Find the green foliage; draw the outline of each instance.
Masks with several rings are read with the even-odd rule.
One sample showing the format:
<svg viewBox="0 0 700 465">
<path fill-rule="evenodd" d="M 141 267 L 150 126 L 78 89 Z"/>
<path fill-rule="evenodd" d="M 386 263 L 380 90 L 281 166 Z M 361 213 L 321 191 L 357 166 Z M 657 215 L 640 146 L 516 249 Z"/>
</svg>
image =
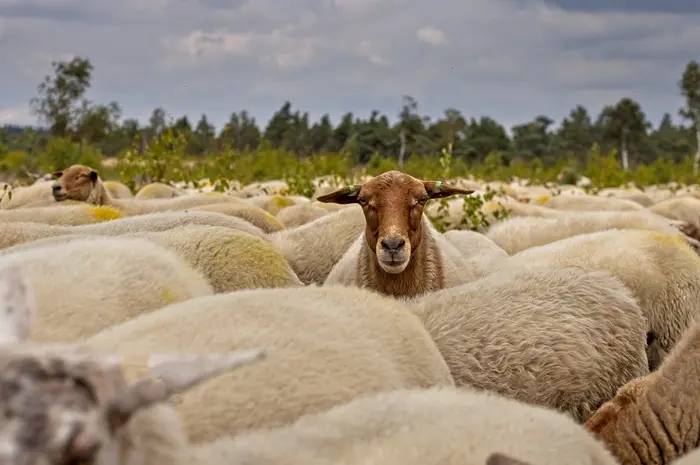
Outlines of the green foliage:
<svg viewBox="0 0 700 465">
<path fill-rule="evenodd" d="M 147 143 L 144 151 L 140 154 L 138 148 L 142 144 L 139 137 L 131 150 L 124 151 L 118 158 L 117 171 L 120 181 L 132 189 L 139 183 L 159 182 L 166 183 L 170 180 L 181 180 L 186 178 L 187 172 L 184 159 L 187 140 L 184 134 L 178 133 L 169 128 Z"/>
<path fill-rule="evenodd" d="M 99 168 L 101 165 L 102 157 L 98 150 L 87 144 L 82 143 L 77 143 L 65 138 L 52 138 L 49 141 L 45 150 L 39 157 L 39 166 L 43 171 L 50 172 L 59 170 L 74 164 L 81 164 Z"/>
</svg>

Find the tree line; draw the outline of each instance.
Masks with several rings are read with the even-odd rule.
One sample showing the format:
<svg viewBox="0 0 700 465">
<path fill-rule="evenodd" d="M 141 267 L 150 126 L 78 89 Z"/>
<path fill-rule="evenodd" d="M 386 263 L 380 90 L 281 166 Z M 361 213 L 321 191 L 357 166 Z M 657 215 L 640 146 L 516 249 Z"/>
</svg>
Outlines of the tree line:
<svg viewBox="0 0 700 465">
<path fill-rule="evenodd" d="M 203 113 L 195 125 L 185 116 L 175 119 L 169 118 L 164 108 L 154 109 L 147 125 L 143 126 L 135 119 L 122 118 L 122 109 L 118 102 L 96 103 L 87 99 L 94 67 L 88 58 L 76 57 L 68 61 L 52 62 L 53 72 L 38 85 L 37 94 L 30 102 L 33 113 L 44 128 L 6 126 L 0 130 L 0 153 L 16 150 L 40 152 L 50 140 L 59 138 L 81 144 L 88 144 L 105 156 L 114 156 L 135 145 L 140 150 L 157 135 L 168 129 L 186 138 L 186 155 L 201 157 L 214 153 L 254 151 L 261 148 L 285 149 L 303 158 L 314 154 L 341 152 L 352 155 L 356 163 L 363 164 L 375 157 L 391 157 L 401 162 L 413 154 L 438 155 L 446 149 L 454 157 L 469 163 L 481 163 L 489 153 L 499 153 L 504 164 L 517 160 L 529 161 L 538 160 L 545 164 L 555 163 L 563 157 L 586 163 L 590 148 L 596 143 L 601 151 L 617 150 L 624 169 L 663 158 L 677 162 L 695 153 L 695 170 L 700 156 L 700 66 L 697 61 L 689 61 L 676 85 L 685 100 L 684 106 L 672 112 L 681 118 L 674 119 L 671 112 L 664 114 L 659 125 L 654 128 L 638 101 L 624 97 L 614 104 L 606 105 L 596 117 L 581 105 L 574 107 L 555 130 L 553 118 L 542 114 L 511 128 L 511 137 L 502 124 L 488 116 L 468 117 L 455 107 L 446 109 L 442 117 L 434 119 L 421 115 L 417 101 L 411 96 L 403 97 L 396 123 L 391 123 L 387 115 L 375 110 L 366 118 L 347 112 L 336 125 L 326 114 L 317 121 L 310 121 L 308 113 L 294 108 L 288 100 L 276 111 L 266 125 L 262 125 L 245 110 L 233 112 L 225 125 L 217 130 Z"/>
</svg>

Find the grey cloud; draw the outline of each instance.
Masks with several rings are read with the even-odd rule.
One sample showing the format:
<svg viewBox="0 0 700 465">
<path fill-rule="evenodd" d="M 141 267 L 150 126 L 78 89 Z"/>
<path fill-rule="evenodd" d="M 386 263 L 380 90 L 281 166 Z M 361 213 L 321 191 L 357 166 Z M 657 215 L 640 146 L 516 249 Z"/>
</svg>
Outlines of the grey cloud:
<svg viewBox="0 0 700 465">
<path fill-rule="evenodd" d="M 510 126 L 543 113 L 560 120 L 575 104 L 584 104 L 594 112 L 626 95 L 640 100 L 648 114 L 657 120 L 663 111 L 675 112 L 680 102 L 675 84 L 686 61 L 695 57 L 700 35 L 696 25 L 700 15 L 577 11 L 534 0 L 436 0 L 428 3 L 403 0 L 261 0 L 224 2 L 220 0 L 127 0 L 113 2 L 90 0 L 92 15 L 99 13 L 110 21 L 70 24 L 40 14 L 0 18 L 0 39 L 7 64 L 2 80 L 9 82 L 0 89 L 0 108 L 14 108 L 30 99 L 53 57 L 75 54 L 90 57 L 96 68 L 91 98 L 96 101 L 116 100 L 124 105 L 125 115 L 145 118 L 155 106 L 163 106 L 174 115 L 186 113 L 194 120 L 203 112 L 220 126 L 232 111 L 246 108 L 264 122 L 287 98 L 300 109 L 317 116 L 328 111 L 336 119 L 349 109 L 366 116 L 375 108 L 395 118 L 403 94 L 415 95 L 422 111 L 438 117 L 446 107 L 457 107 L 470 116 L 489 115 Z M 63 1 L 65 11 L 88 5 L 88 0 Z M 36 6 L 39 0 L 22 0 Z"/>
</svg>

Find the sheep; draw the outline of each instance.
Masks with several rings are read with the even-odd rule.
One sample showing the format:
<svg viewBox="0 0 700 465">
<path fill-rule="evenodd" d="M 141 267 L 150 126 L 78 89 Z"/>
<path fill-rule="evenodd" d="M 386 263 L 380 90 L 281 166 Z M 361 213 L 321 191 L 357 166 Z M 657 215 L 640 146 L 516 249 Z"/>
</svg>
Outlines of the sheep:
<svg viewBox="0 0 700 465">
<path fill-rule="evenodd" d="M 81 205 L 71 205 L 44 207 L 22 208 L 11 210 L 0 210 L 0 223 L 7 222 L 30 222 L 43 223 L 52 225 L 75 226 L 91 224 L 117 219 L 123 217 L 122 213 L 117 209 L 110 206 L 98 206 L 83 204 Z"/>
<path fill-rule="evenodd" d="M 610 229 L 637 229 L 655 231 L 671 234 L 683 235 L 680 230 L 663 217 L 643 211 L 583 211 L 564 215 L 554 218 L 532 218 L 524 217 L 507 219 L 490 227 L 485 235 L 511 255 L 532 247 L 543 245 L 573 236 Z M 700 246 L 695 239 L 687 238 L 695 246 Z"/>
<path fill-rule="evenodd" d="M 117 199 L 124 198 L 130 198 L 134 197 L 134 196 L 130 189 L 124 184 L 120 182 L 116 181 L 104 181 L 104 186 L 112 197 Z"/>
<path fill-rule="evenodd" d="M 23 186 L 12 189 L 8 189 L 9 195 L 0 185 L 0 208 L 5 209 L 12 209 L 24 207 L 31 203 L 40 202 L 43 200 L 51 200 L 51 182 L 40 179 L 28 186 Z"/>
<path fill-rule="evenodd" d="M 601 197 L 590 195 L 560 195 L 554 197 L 543 204 L 544 207 L 557 210 L 574 211 L 636 211 L 643 210 L 644 206 L 634 201 L 625 199 L 610 197 Z"/>
<path fill-rule="evenodd" d="M 309 286 L 300 288 L 247 290 L 190 300 L 106 329 L 84 341 L 89 349 L 121 354 L 132 363 L 125 369 L 139 372 L 137 365 L 143 354 L 153 351 L 204 353 L 246 347 L 252 342 L 270 352 L 266 363 L 248 367 L 205 383 L 189 392 L 174 405 L 183 418 L 189 438 L 195 442 L 207 441 L 253 428 L 279 426 L 293 421 L 305 414 L 326 410 L 363 394 L 408 387 L 453 386 L 453 380 L 439 351 L 417 318 L 399 301 L 359 288 Z"/>
<path fill-rule="evenodd" d="M 655 203 L 653 199 L 642 191 L 638 189 L 634 189 L 604 188 L 598 194 L 598 196 L 619 198 L 633 201 L 638 203 L 644 207 L 648 207 Z"/>
<path fill-rule="evenodd" d="M 257 196 L 262 193 L 272 195 L 280 195 L 284 192 L 288 191 L 289 187 L 287 182 L 282 180 L 269 180 L 271 181 L 257 182 L 253 182 L 241 188 L 242 193 L 247 196 Z"/>
<path fill-rule="evenodd" d="M 155 199 L 180 197 L 186 195 L 186 194 L 179 189 L 160 182 L 153 182 L 155 183 L 150 183 L 140 188 L 138 192 L 136 193 L 135 198 L 140 199 Z"/>
<path fill-rule="evenodd" d="M 85 202 L 89 204 L 111 206 L 129 216 L 164 211 L 180 210 L 196 206 L 217 203 L 236 202 L 240 200 L 223 194 L 211 195 L 189 195 L 175 198 L 146 200 L 136 199 L 116 199 L 111 197 L 99 176 L 98 172 L 84 165 L 73 165 L 64 170 L 54 173 L 56 180 L 52 187 L 54 199 L 58 202 L 69 200 L 75 200 Z"/>
<path fill-rule="evenodd" d="M 552 410 L 515 401 L 487 392 L 438 387 L 429 389 L 402 389 L 365 396 L 324 412 L 305 416 L 289 426 L 245 432 L 233 438 L 223 438 L 215 442 L 193 445 L 189 462 L 201 464 L 280 465 L 372 464 L 395 465 L 520 465 L 525 462 L 535 465 L 617 465 L 612 455 L 582 427 L 565 415 Z"/>
<path fill-rule="evenodd" d="M 287 196 L 277 195 L 257 195 L 257 196 L 246 198 L 245 201 L 250 204 L 263 209 L 274 216 L 282 209 L 291 206 L 296 205 L 296 202 Z"/>
<path fill-rule="evenodd" d="M 442 198 L 458 194 L 467 195 L 473 191 L 446 185 L 439 181 L 422 181 L 398 171 L 388 171 L 361 185 L 350 185 L 316 199 L 321 202 L 347 204 L 358 203 L 363 209 L 366 221 L 365 231 L 355 241 L 329 274 L 324 284 L 336 283 L 370 288 L 384 294 L 400 297 L 410 297 L 466 282 L 471 276 L 458 250 L 437 231 L 423 214 L 424 205 L 429 199 Z"/>
<path fill-rule="evenodd" d="M 240 218 L 249 222 L 266 233 L 270 233 L 284 229 L 285 227 L 277 218 L 266 211 L 253 205 L 248 204 L 241 201 L 240 203 L 221 203 L 195 207 L 190 210 L 199 211 L 210 211 Z"/>
<path fill-rule="evenodd" d="M 462 255 L 467 267 L 471 272 L 473 277 L 470 281 L 486 276 L 493 265 L 495 261 L 501 260 L 508 257 L 508 253 L 483 234 L 468 230 L 451 230 L 444 233 L 444 237 L 456 247 Z"/>
<path fill-rule="evenodd" d="M 267 240 L 265 234 L 254 226 L 241 219 L 210 212 L 185 212 L 173 211 L 135 216 L 106 222 L 79 226 L 59 226 L 40 223 L 24 222 L 0 222 L 0 250 L 24 243 L 46 238 L 64 235 L 94 235 L 113 236 L 136 232 L 158 232 L 189 225 L 212 226 L 222 227 L 240 231 Z"/>
<path fill-rule="evenodd" d="M 155 465 L 191 465 L 186 460 L 189 444 L 177 415 L 167 403 L 170 397 L 186 391 L 204 380 L 215 377 L 244 364 L 265 359 L 265 350 L 255 349 L 230 353 L 198 355 L 147 354 L 150 374 L 127 385 L 121 371 L 120 358 L 113 355 L 91 352 L 80 345 L 27 343 L 22 325 L 27 316 L 14 312 L 0 315 L 0 327 L 16 328 L 14 334 L 10 333 L 0 348 L 0 407 L 6 413 L 0 420 L 0 463 L 28 465 L 82 463 L 122 465 L 144 464 Z M 14 295 L 29 297 L 21 285 L 13 290 Z M 18 276 L 9 281 L 17 287 L 22 279 Z M 26 304 L 19 309 L 29 310 Z"/>
<path fill-rule="evenodd" d="M 697 357 L 700 352 L 700 324 L 696 323 L 686 331 L 659 368 L 645 377 L 634 380 L 621 388 L 613 399 L 603 405 L 585 425 L 597 438 L 606 444 L 622 465 L 642 464 L 655 465 L 667 464 L 700 446 L 700 440 L 697 430 L 700 402 L 700 364 Z"/>
<path fill-rule="evenodd" d="M 698 304 L 700 300 L 700 258 L 688 245 L 682 237 L 653 231 L 613 229 L 571 237 L 545 245 L 530 248 L 495 263 L 491 271 L 508 270 L 545 266 L 554 269 L 573 266 L 589 271 L 606 270 L 621 280 L 632 290 L 648 322 L 649 346 L 647 350 L 651 370 L 656 368 L 670 348 L 676 343 L 685 329 L 700 315 Z"/>
<path fill-rule="evenodd" d="M 697 233 L 700 226 L 700 199 L 690 196 L 682 196 L 673 198 L 659 202 L 649 207 L 648 210 L 653 213 L 670 219 L 679 220 L 689 224 L 689 229 L 686 229 L 687 232 L 694 231 L 690 235 L 696 239 L 700 239 L 700 234 Z"/>
<path fill-rule="evenodd" d="M 328 214 L 329 211 L 314 204 L 310 203 L 305 203 L 284 208 L 277 213 L 276 217 L 284 226 L 288 228 L 300 226 L 308 223 Z"/>
<path fill-rule="evenodd" d="M 38 313 L 30 340 L 51 342 L 69 342 L 96 333 L 105 327 L 125 321 L 141 313 L 152 311 L 171 304 L 196 297 L 212 295 L 214 290 L 204 277 L 173 252 L 144 239 L 130 238 L 104 237 L 76 241 L 2 254 L 0 258 L 0 271 L 16 266 L 23 270 L 30 285 L 35 290 Z"/>
<path fill-rule="evenodd" d="M 243 289 L 258 288 L 293 287 L 303 285 L 279 250 L 267 241 L 240 231 L 219 227 L 191 225 L 169 229 L 165 231 L 129 233 L 118 236 L 124 238 L 133 237 L 146 239 L 173 251 L 196 270 L 206 277 L 216 293 L 230 292 Z M 103 237 L 96 235 L 81 235 L 67 234 L 60 236 L 29 242 L 6 249 L 2 254 L 77 241 L 102 240 Z"/>
<path fill-rule="evenodd" d="M 576 268 L 565 268 L 557 271 L 542 269 L 495 273 L 469 284 L 434 292 L 410 301 L 410 305 L 436 343 L 453 375 L 456 385 L 490 390 L 518 400 L 566 411 L 582 423 L 625 382 L 649 372 L 646 351 L 646 321 L 631 292 L 617 279 L 603 271 L 584 272 Z"/>
<path fill-rule="evenodd" d="M 280 250 L 287 260 L 295 273 L 304 284 L 322 284 L 330 273 L 332 268 L 342 257 L 365 228 L 365 217 L 362 209 L 356 205 L 350 205 L 340 211 L 335 212 L 299 227 L 287 229 L 268 235 L 268 240 Z"/>
</svg>

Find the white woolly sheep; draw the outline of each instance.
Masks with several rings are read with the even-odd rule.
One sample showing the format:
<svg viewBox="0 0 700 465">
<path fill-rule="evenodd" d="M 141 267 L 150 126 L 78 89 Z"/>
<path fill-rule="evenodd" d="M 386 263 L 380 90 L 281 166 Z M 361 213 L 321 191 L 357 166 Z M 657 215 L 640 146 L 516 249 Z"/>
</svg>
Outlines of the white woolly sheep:
<svg viewBox="0 0 700 465">
<path fill-rule="evenodd" d="M 215 442 L 192 446 L 191 463 L 218 465 L 232 464 L 251 465 L 317 465 L 340 464 L 425 465 L 569 465 L 617 465 L 612 455 L 581 426 L 572 421 L 568 416 L 554 411 L 504 398 L 493 393 L 451 388 L 397 390 L 363 397 L 321 413 L 305 416 L 289 426 L 243 433 L 233 438 L 223 438 Z"/>
<path fill-rule="evenodd" d="M 236 367 L 265 357 L 265 352 L 258 349 L 222 354 L 191 355 L 147 354 L 150 374 L 128 385 L 121 374 L 120 358 L 110 354 L 97 354 L 75 345 L 18 343 L 1 345 L 0 350 L 0 408 L 10 414 L 0 417 L 0 464 L 57 465 L 71 463 L 92 463 L 96 465 L 128 465 L 141 464 L 158 465 L 191 464 L 186 461 L 188 442 L 177 415 L 167 402 L 172 396 L 186 391 L 206 379 L 215 377 Z M 24 340 L 22 322 L 27 316 L 14 313 L 0 315 L 0 327 L 18 328 L 7 339 L 14 342 Z M 13 286 L 20 281 L 21 277 L 12 277 Z M 15 293 L 28 294 L 20 289 L 13 289 Z M 28 305 L 18 307 L 26 310 Z"/>
<path fill-rule="evenodd" d="M 619 230 L 613 229 L 571 237 L 542 246 L 530 248 L 495 263 L 492 271 L 521 269 L 544 266 L 554 269 L 569 267 L 578 267 L 587 271 L 606 270 L 621 280 L 634 294 L 648 322 L 649 347 L 647 348 L 650 368 L 655 368 L 689 325 L 700 316 L 700 259 L 681 236 L 642 230 Z"/>
<path fill-rule="evenodd" d="M 329 211 L 320 207 L 315 203 L 305 203 L 284 208 L 277 213 L 276 217 L 285 227 L 290 228 L 303 225 L 329 214 Z"/>
<path fill-rule="evenodd" d="M 638 189 L 605 188 L 598 193 L 598 196 L 605 197 L 612 197 L 629 200 L 636 202 L 644 207 L 648 207 L 656 202 L 653 199 L 642 191 Z"/>
<path fill-rule="evenodd" d="M 221 194 L 187 195 L 169 199 L 153 199 L 149 200 L 137 199 L 116 199 L 111 197 L 96 171 L 84 165 L 74 165 L 53 174 L 57 178 L 52 187 L 54 199 L 58 202 L 69 200 L 75 200 L 94 205 L 111 206 L 129 216 L 166 211 L 181 210 L 201 205 L 240 201 L 239 199 Z"/>
<path fill-rule="evenodd" d="M 436 230 L 423 213 L 425 203 L 430 199 L 447 197 L 458 194 L 465 195 L 473 192 L 444 184 L 440 181 L 422 181 L 398 171 L 388 171 L 361 185 L 351 185 L 317 198 L 318 201 L 345 204 L 359 203 L 363 210 L 367 224 L 364 230 L 329 274 L 324 284 L 339 284 L 366 287 L 381 293 L 397 297 L 410 297 L 468 282 L 471 277 L 459 251 Z"/>
<path fill-rule="evenodd" d="M 618 388 L 630 380 L 648 373 L 648 362 L 645 350 L 647 323 L 631 292 L 617 279 L 602 271 L 585 272 L 574 267 L 555 271 L 541 269 L 496 273 L 469 284 L 435 292 L 409 302 L 439 348 L 451 371 L 456 385 L 495 391 L 507 397 L 568 412 L 578 421 L 583 422 L 603 403 L 612 397 Z"/>
<path fill-rule="evenodd" d="M 548 244 L 568 237 L 610 229 L 635 229 L 655 231 L 671 234 L 683 235 L 679 228 L 674 226 L 665 218 L 645 211 L 634 212 L 630 211 L 587 211 L 567 214 L 554 218 L 536 218 L 532 217 L 510 218 L 494 225 L 486 232 L 486 236 L 511 255 L 532 247 Z M 695 239 L 687 238 L 695 246 L 700 246 Z"/>
<path fill-rule="evenodd" d="M 277 218 L 261 208 L 242 202 L 238 203 L 221 203 L 195 207 L 189 211 L 209 211 L 224 214 L 228 216 L 238 217 L 254 225 L 265 233 L 271 233 L 285 229 L 285 227 Z"/>
<path fill-rule="evenodd" d="M 684 231 L 692 237 L 700 240 L 700 200 L 692 196 L 684 196 L 682 197 L 677 197 L 665 200 L 648 207 L 648 211 L 663 217 L 682 221 L 690 225 Z"/>
<path fill-rule="evenodd" d="M 334 288 L 310 286 L 290 289 L 248 290 L 190 300 L 106 329 L 87 340 L 86 344 L 96 350 L 119 353 L 129 361 L 125 369 L 140 372 L 136 366 L 143 355 L 153 351 L 203 353 L 249 347 L 252 341 L 270 354 L 265 363 L 253 365 L 202 384 L 175 403 L 192 441 L 201 442 L 259 427 L 270 427 L 290 423 L 305 414 L 321 411 L 346 402 L 360 395 L 399 388 L 428 387 L 435 385 L 453 386 L 453 381 L 443 358 L 418 319 L 400 302 L 367 290 L 341 287 Z"/>
<path fill-rule="evenodd" d="M 18 187 L 4 191 L 2 185 L 0 185 L 0 208 L 5 209 L 12 209 L 24 207 L 32 203 L 52 200 L 51 189 L 52 182 L 40 179 L 30 185 Z"/>
<path fill-rule="evenodd" d="M 135 196 L 138 199 L 162 199 L 178 197 L 186 195 L 185 193 L 175 187 L 159 182 L 156 182 L 147 184 L 139 189 Z"/>
<path fill-rule="evenodd" d="M 154 232 L 126 233 L 118 236 L 124 238 L 134 237 L 146 239 L 173 251 L 207 279 L 217 293 L 230 292 L 243 289 L 260 288 L 293 287 L 303 285 L 279 250 L 267 241 L 240 231 L 233 230 L 228 228 L 192 225 Z M 78 241 L 101 240 L 100 235 L 86 235 L 67 234 L 59 236 L 43 239 L 18 245 L 0 252 L 0 256 L 21 251 Z"/>
<path fill-rule="evenodd" d="M 615 398 L 603 405 L 585 426 L 606 444 L 622 465 L 667 465 L 675 459 L 700 447 L 700 440 L 697 430 L 700 417 L 700 363 L 698 359 L 700 352 L 700 324 L 695 324 L 686 332 L 658 369 L 645 377 L 637 379 L 620 388 Z"/>
<path fill-rule="evenodd" d="M 180 301 L 213 294 L 213 289 L 204 277 L 173 252 L 144 239 L 130 238 L 103 237 L 63 244 L 55 244 L 0 255 L 0 270 L 16 267 L 21 268 L 35 293 L 38 312 L 30 339 L 35 341 L 58 342 L 73 341 L 93 334 L 111 325 L 121 323 L 142 313 L 152 311 Z"/>
<path fill-rule="evenodd" d="M 643 206 L 635 201 L 611 197 L 601 197 L 590 195 L 560 195 L 554 197 L 543 204 L 544 207 L 557 210 L 572 211 L 635 211 L 644 210 Z"/>
<path fill-rule="evenodd" d="M 9 222 L 29 222 L 42 223 L 54 225 L 75 226 L 97 223 L 117 219 L 123 216 L 121 212 L 113 207 L 105 206 L 97 206 L 82 204 L 80 205 L 68 205 L 25 208 L 21 208 L 10 210 L 0 210 L 0 223 Z"/>
<path fill-rule="evenodd" d="M 118 181 L 104 181 L 104 186 L 112 197 L 118 199 L 133 198 L 134 196 L 129 187 L 122 183 Z"/>
<path fill-rule="evenodd" d="M 257 196 L 246 198 L 244 201 L 255 206 L 263 209 L 274 216 L 282 209 L 291 206 L 296 205 L 296 202 L 287 196 L 279 195 L 257 195 Z"/>
<path fill-rule="evenodd" d="M 363 210 L 358 205 L 350 205 L 340 211 L 328 214 L 323 217 L 299 227 L 287 229 L 268 235 L 268 239 L 281 251 L 300 280 L 307 285 L 312 283 L 321 284 L 325 281 L 334 266 L 344 255 L 366 226 Z"/>
<path fill-rule="evenodd" d="M 93 224 L 70 227 L 28 222 L 0 222 L 0 250 L 21 244 L 45 238 L 68 234 L 112 236 L 135 232 L 157 232 L 190 225 L 223 227 L 244 232 L 262 238 L 266 238 L 265 234 L 254 226 L 241 219 L 211 212 L 182 212 L 175 211 L 142 215 Z"/>
<path fill-rule="evenodd" d="M 508 253 L 483 234 L 468 230 L 451 230 L 444 233 L 444 237 L 456 247 L 463 257 L 467 267 L 473 277 L 470 281 L 486 276 L 496 261 L 504 259 L 508 257 Z"/>
</svg>

